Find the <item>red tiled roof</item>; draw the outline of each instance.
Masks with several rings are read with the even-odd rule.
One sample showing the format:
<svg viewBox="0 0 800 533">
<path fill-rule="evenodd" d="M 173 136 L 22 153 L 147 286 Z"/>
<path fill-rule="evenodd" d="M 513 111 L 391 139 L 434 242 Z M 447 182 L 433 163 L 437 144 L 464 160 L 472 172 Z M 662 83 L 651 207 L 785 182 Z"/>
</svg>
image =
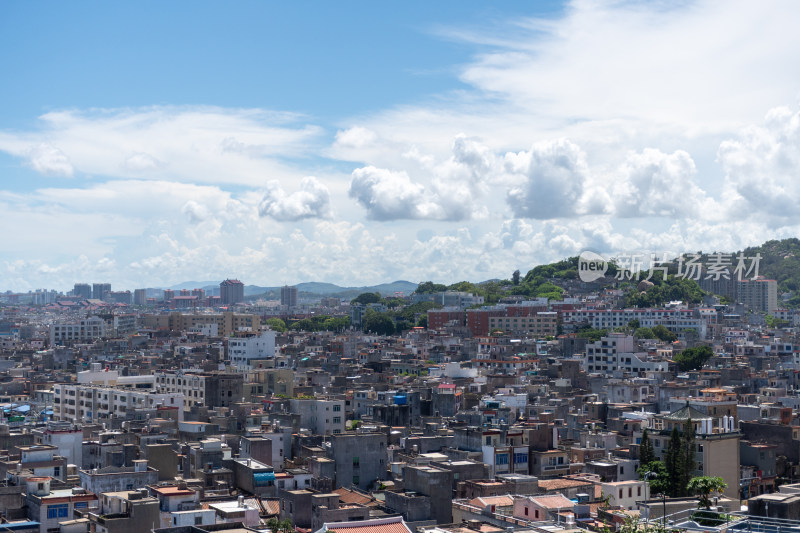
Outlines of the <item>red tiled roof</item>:
<svg viewBox="0 0 800 533">
<path fill-rule="evenodd" d="M 497 506 L 503 507 L 506 506 L 513 506 L 514 504 L 513 498 L 507 496 L 499 496 L 481 497 L 475 498 L 469 501 L 468 504 L 476 507 Z"/>
<path fill-rule="evenodd" d="M 555 495 L 541 496 L 535 496 L 531 497 L 531 500 L 541 507 L 549 509 L 564 509 L 573 507 L 575 503 L 560 494 Z"/>
<path fill-rule="evenodd" d="M 591 482 L 587 480 L 581 480 L 557 478 L 556 479 L 540 480 L 538 483 L 539 488 L 547 491 L 556 490 L 560 490 L 591 485 Z"/>
<path fill-rule="evenodd" d="M 340 523 L 325 524 L 324 529 L 328 531 L 346 533 L 412 533 L 403 521 L 401 517 L 392 517 L 394 518 L 359 521 Z"/>
<path fill-rule="evenodd" d="M 341 503 L 366 505 L 375 501 L 370 497 L 348 489 L 343 487 L 334 490 L 331 492 L 338 494 Z"/>
<path fill-rule="evenodd" d="M 280 514 L 280 504 L 279 500 L 262 500 L 262 504 L 265 510 L 265 514 L 271 516 Z"/>
</svg>

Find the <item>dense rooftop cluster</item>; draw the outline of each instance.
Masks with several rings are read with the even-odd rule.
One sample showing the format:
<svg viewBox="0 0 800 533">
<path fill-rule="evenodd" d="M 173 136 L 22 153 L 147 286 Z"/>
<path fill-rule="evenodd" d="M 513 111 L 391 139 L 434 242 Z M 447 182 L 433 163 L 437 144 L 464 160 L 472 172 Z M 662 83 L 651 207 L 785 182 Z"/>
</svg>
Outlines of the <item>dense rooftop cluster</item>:
<svg viewBox="0 0 800 533">
<path fill-rule="evenodd" d="M 547 296 L 504 295 L 491 303 L 469 291 L 441 290 L 383 299 L 373 295 L 348 302 L 332 297 L 313 299 L 285 287 L 280 301 L 244 300 L 241 281 L 225 280 L 220 298 L 205 291 L 113 292 L 108 284 L 77 284 L 71 294 L 4 295 L 0 302 L 0 401 L 4 412 L 0 429 L 0 528 L 28 532 L 134 532 L 273 531 L 422 532 L 603 530 L 634 524 L 695 529 L 765 517 L 800 520 L 800 435 L 798 381 L 800 375 L 799 314 L 774 306 L 775 298 L 741 301 L 707 296 L 699 303 L 676 301 L 653 307 L 634 307 L 618 282 L 547 278 Z M 388 321 L 393 334 L 374 333 Z M 697 504 L 711 509 L 698 516 Z"/>
</svg>

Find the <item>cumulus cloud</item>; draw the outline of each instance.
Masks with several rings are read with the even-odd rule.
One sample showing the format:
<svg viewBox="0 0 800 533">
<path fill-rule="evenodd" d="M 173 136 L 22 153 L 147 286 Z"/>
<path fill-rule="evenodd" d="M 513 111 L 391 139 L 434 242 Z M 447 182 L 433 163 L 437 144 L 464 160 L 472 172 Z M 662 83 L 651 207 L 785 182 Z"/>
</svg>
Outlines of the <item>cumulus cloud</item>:
<svg viewBox="0 0 800 533">
<path fill-rule="evenodd" d="M 463 134 L 458 134 L 454 140 L 452 152 L 454 162 L 464 166 L 469 172 L 472 183 L 479 183 L 483 182 L 489 178 L 491 173 L 495 170 L 496 160 L 495 154 L 486 146 L 475 139 L 472 139 Z"/>
<path fill-rule="evenodd" d="M 27 155 L 30 164 L 33 169 L 42 174 L 60 176 L 72 176 L 74 171 L 69 159 L 59 148 L 47 143 L 41 143 L 28 150 Z"/>
<path fill-rule="evenodd" d="M 194 223 L 198 223 L 204 221 L 208 216 L 207 209 L 203 206 L 192 200 L 186 202 L 182 208 L 182 213 L 187 216 L 190 221 Z"/>
<path fill-rule="evenodd" d="M 796 219 L 800 204 L 800 124 L 800 113 L 787 108 L 775 108 L 768 113 L 763 125 L 751 126 L 742 131 L 738 138 L 726 140 L 720 146 L 717 156 L 726 174 L 726 199 L 731 215 L 744 216 L 755 214 L 772 218 Z"/>
<path fill-rule="evenodd" d="M 349 194 L 353 198 L 367 210 L 368 217 L 375 220 L 416 219 L 441 219 L 445 217 L 442 207 L 426 191 L 424 186 L 411 180 L 406 171 L 395 172 L 370 166 L 357 169 L 353 171 Z"/>
<path fill-rule="evenodd" d="M 376 132 L 360 126 L 355 126 L 345 130 L 341 130 L 336 133 L 336 144 L 341 147 L 348 148 L 363 148 L 374 142 L 377 137 Z"/>
<path fill-rule="evenodd" d="M 84 187 L 0 192 L 0 213 L 9 227 L 0 261 L 0 276 L 11 288 L 60 284 L 62 288 L 109 267 L 102 259 L 113 257 L 116 282 L 164 284 L 197 276 L 240 277 L 258 282 L 279 283 L 318 279 L 349 284 L 400 278 L 452 281 L 495 277 L 591 248 L 603 252 L 716 249 L 731 250 L 800 232 L 800 149 L 797 112 L 781 109 L 771 112 L 764 122 L 733 135 L 745 124 L 758 122 L 765 109 L 796 100 L 796 72 L 787 66 L 800 60 L 800 34 L 793 29 L 800 5 L 787 2 L 772 11 L 742 0 L 729 4 L 700 0 L 689 3 L 571 2 L 561 14 L 548 19 L 518 19 L 479 33 L 460 32 L 457 38 L 478 43 L 478 54 L 461 69 L 462 90 L 352 119 L 337 116 L 337 123 L 354 124 L 325 141 L 323 130 L 303 116 L 260 110 L 184 107 L 60 111 L 43 115 L 38 126 L 27 131 L 0 131 L 0 148 L 44 176 L 99 175 Z M 359 162 L 347 181 L 321 177 L 289 187 L 304 166 L 331 163 L 324 157 Z M 405 220 L 401 224 L 364 224 L 362 209 L 336 210 L 342 221 L 331 214 L 338 201 L 360 205 L 371 221 Z M 74 230 L 79 227 L 85 261 L 71 263 L 74 253 Z M 707 175 L 718 169 L 726 187 L 717 190 Z M 728 220 L 716 220 L 711 212 L 723 205 Z M 276 180 L 262 190 L 264 175 Z M 263 216 L 288 223 L 268 224 Z"/>
<path fill-rule="evenodd" d="M 259 205 L 259 214 L 280 221 L 296 221 L 309 218 L 326 218 L 331 216 L 330 195 L 329 189 L 313 176 L 302 178 L 300 185 L 300 190 L 287 194 L 276 180 L 270 181 Z"/>
<path fill-rule="evenodd" d="M 565 139 L 537 143 L 528 151 L 506 154 L 505 165 L 507 172 L 521 178 L 521 183 L 508 191 L 507 200 L 515 216 L 523 218 L 546 219 L 577 215 L 581 210 L 580 200 L 589 177 L 589 171 L 585 155 L 577 145 Z"/>
<path fill-rule="evenodd" d="M 646 217 L 653 216 L 682 217 L 699 215 L 703 207 L 709 204 L 705 191 L 698 186 L 695 180 L 697 171 L 693 159 L 686 151 L 677 151 L 669 155 L 656 149 L 649 148 L 639 153 L 633 153 L 628 156 L 621 169 L 608 178 L 613 192 L 614 212 L 618 217 Z"/>
</svg>

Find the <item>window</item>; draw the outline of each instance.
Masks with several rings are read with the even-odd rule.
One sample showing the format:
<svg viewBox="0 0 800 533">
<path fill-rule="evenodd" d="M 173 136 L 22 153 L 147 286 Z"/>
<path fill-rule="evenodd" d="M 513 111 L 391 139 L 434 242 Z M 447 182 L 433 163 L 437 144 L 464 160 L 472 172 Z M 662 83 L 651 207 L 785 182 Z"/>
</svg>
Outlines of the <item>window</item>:
<svg viewBox="0 0 800 533">
<path fill-rule="evenodd" d="M 359 477 L 360 476 L 353 476 L 352 480 L 352 484 L 355 485 L 359 485 L 360 480 Z"/>
<path fill-rule="evenodd" d="M 64 518 L 68 516 L 69 507 L 68 504 L 57 504 L 48 506 L 47 511 L 47 519 L 58 518 Z"/>
<path fill-rule="evenodd" d="M 333 417 L 333 422 L 334 424 L 338 424 L 341 423 L 341 417 Z"/>
<path fill-rule="evenodd" d="M 74 507 L 75 509 L 88 508 L 88 502 L 84 501 L 82 502 L 76 502 L 74 503 Z"/>
<path fill-rule="evenodd" d="M 341 410 L 341 405 L 337 404 L 333 406 L 333 411 L 336 412 L 340 412 Z"/>
<path fill-rule="evenodd" d="M 359 457 L 353 457 L 353 465 L 354 467 L 358 467 L 360 463 L 359 462 Z"/>
<path fill-rule="evenodd" d="M 527 453 L 515 453 L 514 456 L 514 463 L 516 464 L 527 463 L 528 461 L 528 457 Z"/>
</svg>

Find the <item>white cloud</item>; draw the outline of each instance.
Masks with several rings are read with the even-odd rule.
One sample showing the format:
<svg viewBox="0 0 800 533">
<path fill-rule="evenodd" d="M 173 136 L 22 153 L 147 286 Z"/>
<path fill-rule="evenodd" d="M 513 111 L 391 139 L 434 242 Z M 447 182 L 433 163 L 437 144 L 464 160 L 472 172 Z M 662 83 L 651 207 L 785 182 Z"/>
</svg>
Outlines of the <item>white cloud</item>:
<svg viewBox="0 0 800 533">
<path fill-rule="evenodd" d="M 576 144 L 564 139 L 534 144 L 530 151 L 506 154 L 505 166 L 508 173 L 521 177 L 521 183 L 508 191 L 507 200 L 515 216 L 523 218 L 546 219 L 577 215 L 581 210 L 580 201 L 589 176 L 589 171 L 585 155 Z"/>
<path fill-rule="evenodd" d="M 72 176 L 74 171 L 68 157 L 59 149 L 52 145 L 45 143 L 41 143 L 29 149 L 26 154 L 33 169 L 42 174 L 60 176 Z"/>
<path fill-rule="evenodd" d="M 777 2 L 770 10 L 746 1 L 727 2 L 723 9 L 717 2 L 700 0 L 681 4 L 572 1 L 561 18 L 545 20 L 521 20 L 510 36 L 495 38 L 493 50 L 483 54 L 463 70 L 462 80 L 524 110 L 562 124 L 573 121 L 619 121 L 656 127 L 725 131 L 738 120 L 754 120 L 766 106 L 773 106 L 795 97 L 797 74 L 779 66 L 797 63 L 800 35 L 791 30 L 800 13 L 800 6 L 792 2 Z M 485 36 L 460 33 L 465 39 L 480 40 Z"/>
<path fill-rule="evenodd" d="M 633 153 L 628 156 L 621 169 L 608 177 L 611 187 L 616 217 L 691 217 L 709 214 L 702 209 L 713 210 L 713 203 L 706 197 L 706 193 L 696 184 L 695 177 L 697 173 L 694 162 L 689 154 L 684 151 L 677 151 L 671 154 L 666 154 L 656 149 L 649 148 L 639 153 Z"/>
<path fill-rule="evenodd" d="M 728 216 L 747 217 L 753 215 L 769 218 L 771 224 L 784 224 L 787 220 L 796 221 L 800 208 L 800 123 L 800 113 L 786 108 L 775 108 L 768 113 L 763 125 L 747 127 L 737 138 L 724 141 L 718 150 L 718 157 L 726 175 L 726 199 L 730 211 Z"/>
<path fill-rule="evenodd" d="M 375 220 L 418 219 L 444 219 L 443 209 L 426 192 L 425 187 L 418 183 L 413 182 L 405 172 L 394 172 L 369 166 L 354 170 L 349 193 L 352 197 L 367 210 L 368 217 Z"/>
<path fill-rule="evenodd" d="M 328 188 L 312 176 L 303 178 L 300 184 L 300 190 L 287 195 L 277 181 L 270 181 L 267 185 L 267 189 L 259 205 L 259 215 L 267 216 L 279 221 L 296 221 L 308 218 L 327 218 L 331 216 L 330 195 Z"/>
<path fill-rule="evenodd" d="M 351 148 L 362 149 L 374 142 L 377 138 L 375 132 L 363 127 L 355 126 L 345 130 L 341 130 L 336 133 L 336 144 L 343 148 Z"/>
<path fill-rule="evenodd" d="M 203 107 L 156 107 L 47 113 L 32 131 L 0 131 L 0 148 L 44 176 L 82 176 L 68 187 L 0 193 L 2 226 L 15 228 L 5 236 L 0 275 L 12 287 L 59 284 L 67 288 L 78 279 L 113 271 L 114 279 L 131 286 L 165 284 L 188 278 L 237 276 L 249 281 L 278 283 L 318 279 L 354 285 L 402 278 L 452 281 L 502 276 L 590 248 L 605 253 L 715 249 L 734 250 L 766 239 L 800 234 L 800 148 L 797 112 L 779 108 L 756 126 L 766 108 L 794 103 L 800 83 L 796 70 L 788 67 L 800 61 L 799 4 L 781 1 L 768 9 L 750 2 L 719 3 L 702 0 L 678 4 L 574 1 L 557 18 L 512 20 L 495 31 L 459 32 L 457 38 L 478 44 L 479 53 L 460 70 L 464 89 L 420 102 L 335 121 L 333 140 L 307 117 L 256 110 Z M 75 259 L 75 242 L 80 242 L 83 258 Z M 264 175 L 273 179 L 264 192 Z"/>
<path fill-rule="evenodd" d="M 311 153 L 321 133 L 319 126 L 301 123 L 302 116 L 249 109 L 227 109 L 212 107 L 161 107 L 80 111 L 73 110 L 53 112 L 40 116 L 40 129 L 24 132 L 0 132 L 0 151 L 27 158 L 34 169 L 43 174 L 71 175 L 76 172 L 113 178 L 167 179 L 190 182 L 229 183 L 256 186 L 260 185 L 261 176 L 269 175 L 293 180 L 297 174 L 285 160 Z"/>
<path fill-rule="evenodd" d="M 129 169 L 135 172 L 146 172 L 158 169 L 164 166 L 162 162 L 159 161 L 151 155 L 144 153 L 136 153 L 130 155 L 125 161 L 124 166 Z"/>
<path fill-rule="evenodd" d="M 184 205 L 182 209 L 182 213 L 186 215 L 192 223 L 198 223 L 204 221 L 208 216 L 207 209 L 203 206 L 192 200 L 188 200 Z"/>
</svg>

